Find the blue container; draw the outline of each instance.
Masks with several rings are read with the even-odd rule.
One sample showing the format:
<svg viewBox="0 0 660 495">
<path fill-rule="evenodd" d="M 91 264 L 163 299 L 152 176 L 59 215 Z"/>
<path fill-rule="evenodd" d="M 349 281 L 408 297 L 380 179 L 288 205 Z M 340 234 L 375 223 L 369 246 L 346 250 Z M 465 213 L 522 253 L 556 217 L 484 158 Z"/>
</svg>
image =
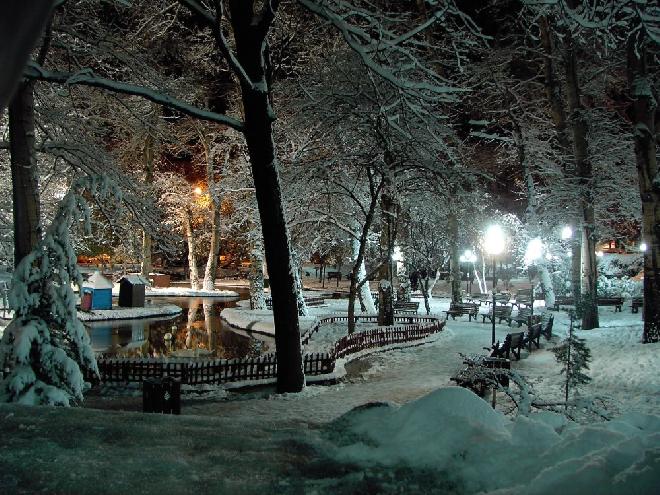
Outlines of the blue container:
<svg viewBox="0 0 660 495">
<path fill-rule="evenodd" d="M 112 289 L 108 288 L 106 289 L 102 289 L 94 288 L 92 295 L 92 303 L 91 310 L 101 310 L 112 309 Z"/>
</svg>

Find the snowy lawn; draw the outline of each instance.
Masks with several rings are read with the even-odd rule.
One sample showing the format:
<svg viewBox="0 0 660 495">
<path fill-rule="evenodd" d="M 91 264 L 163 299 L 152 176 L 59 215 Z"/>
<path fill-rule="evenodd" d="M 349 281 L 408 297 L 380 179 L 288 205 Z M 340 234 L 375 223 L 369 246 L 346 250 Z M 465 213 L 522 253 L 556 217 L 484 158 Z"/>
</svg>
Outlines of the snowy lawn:
<svg viewBox="0 0 660 495">
<path fill-rule="evenodd" d="M 181 410 L 186 416 L 175 418 L 127 413 L 1 406 L 0 491 L 38 490 L 83 493 L 91 491 L 121 492 L 139 477 L 142 493 L 175 493 L 185 491 L 243 493 L 593 493 L 604 494 L 653 493 L 660 484 L 659 344 L 641 345 L 641 314 L 614 313 L 612 308 L 601 308 L 601 329 L 576 332 L 588 342 L 593 358 L 589 374 L 594 380 L 580 390 L 583 396 L 601 396 L 615 420 L 581 425 L 569 422 L 550 412 L 515 419 L 506 416 L 466 390 L 451 386 L 449 378 L 463 363 L 459 353 L 480 354 L 490 343 L 490 325 L 459 318 L 423 345 L 375 353 L 348 364 L 346 380 L 330 386 L 309 386 L 300 394 L 273 395 L 270 388 L 230 394 L 210 386 L 208 394 L 185 394 Z M 553 401 L 562 396 L 562 378 L 549 343 L 541 339 L 541 349 L 524 355 L 512 367 L 530 381 L 539 399 Z M 322 350 L 343 333 L 341 324 L 325 325 L 311 340 L 308 349 Z M 231 311 L 233 322 L 272 324 L 269 312 Z M 98 407 L 140 410 L 140 396 L 119 402 L 111 397 L 92 401 Z M 314 317 L 345 311 L 346 300 L 328 300 L 327 307 L 311 308 Z M 554 342 L 566 334 L 568 320 L 565 311 L 555 313 Z M 448 307 L 448 300 L 433 300 L 432 311 L 439 314 Z M 73 473 L 61 459 L 80 459 L 80 468 Z M 514 329 L 500 323 L 496 327 L 498 340 Z M 391 405 L 351 411 L 355 407 L 384 402 Z"/>
<path fill-rule="evenodd" d="M 237 292 L 229 290 L 195 290 L 185 287 L 178 287 L 156 288 L 149 287 L 145 289 L 145 296 L 148 297 L 171 296 L 180 297 L 208 297 L 231 298 L 235 298 L 239 297 Z M 114 297 L 119 295 L 119 285 L 115 284 L 112 292 Z"/>
<path fill-rule="evenodd" d="M 92 310 L 88 312 L 78 310 L 77 315 L 80 320 L 87 322 L 91 321 L 114 320 L 144 318 L 158 316 L 176 315 L 182 312 L 181 308 L 173 304 L 156 304 L 138 308 L 118 307 L 108 310 Z"/>
</svg>

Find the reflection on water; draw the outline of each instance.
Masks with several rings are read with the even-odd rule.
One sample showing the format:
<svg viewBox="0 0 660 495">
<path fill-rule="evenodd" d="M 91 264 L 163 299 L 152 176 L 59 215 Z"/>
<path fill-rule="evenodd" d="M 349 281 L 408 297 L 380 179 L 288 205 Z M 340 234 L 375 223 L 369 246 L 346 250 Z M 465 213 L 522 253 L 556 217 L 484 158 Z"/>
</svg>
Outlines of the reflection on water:
<svg viewBox="0 0 660 495">
<path fill-rule="evenodd" d="M 232 329 L 220 318 L 220 312 L 227 307 L 234 307 L 237 301 L 248 297 L 247 291 L 238 289 L 239 298 L 233 299 L 200 298 L 196 297 L 164 297 L 154 298 L 154 303 L 168 303 L 175 304 L 183 308 L 183 313 L 174 317 L 111 321 L 89 322 L 86 326 L 92 342 L 92 347 L 98 357 L 163 357 L 180 358 L 211 357 L 228 359 L 257 355 L 274 351 L 274 340 L 269 337 Z"/>
</svg>

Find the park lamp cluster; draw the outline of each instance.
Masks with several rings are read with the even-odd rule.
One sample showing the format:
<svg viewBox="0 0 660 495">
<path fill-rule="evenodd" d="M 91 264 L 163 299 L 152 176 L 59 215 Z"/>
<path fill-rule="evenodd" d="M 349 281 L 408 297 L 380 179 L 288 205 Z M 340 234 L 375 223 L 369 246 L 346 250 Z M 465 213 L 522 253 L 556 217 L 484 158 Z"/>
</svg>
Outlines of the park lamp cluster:
<svg viewBox="0 0 660 495">
<path fill-rule="evenodd" d="M 500 225 L 495 224 L 492 225 L 486 230 L 484 242 L 484 249 L 489 255 L 494 256 L 501 254 L 505 248 L 505 236 L 503 231 Z"/>
<path fill-rule="evenodd" d="M 530 240 L 528 244 L 524 259 L 527 266 L 532 265 L 537 260 L 541 258 L 544 250 L 544 245 L 540 238 L 537 237 Z"/>
<path fill-rule="evenodd" d="M 462 255 L 461 255 L 459 260 L 463 263 L 472 263 L 476 262 L 477 258 L 475 253 L 471 250 L 470 249 L 466 249 Z"/>
</svg>

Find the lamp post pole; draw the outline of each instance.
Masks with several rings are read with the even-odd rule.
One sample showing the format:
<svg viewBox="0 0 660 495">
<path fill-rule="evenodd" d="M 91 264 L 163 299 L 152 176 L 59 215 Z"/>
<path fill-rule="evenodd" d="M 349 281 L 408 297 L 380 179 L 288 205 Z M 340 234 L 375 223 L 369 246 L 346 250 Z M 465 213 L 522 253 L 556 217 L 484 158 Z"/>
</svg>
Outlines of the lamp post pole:
<svg viewBox="0 0 660 495">
<path fill-rule="evenodd" d="M 496 296 L 495 298 L 496 290 L 496 283 L 495 272 L 496 266 L 495 257 L 493 254 L 492 259 L 492 269 L 493 285 L 492 292 L 493 290 L 492 309 L 492 318 L 491 316 L 492 324 L 492 333 L 491 344 L 494 345 L 495 343 L 495 318 Z"/>
<path fill-rule="evenodd" d="M 503 231 L 499 225 L 491 225 L 486 232 L 484 246 L 486 252 L 492 256 L 492 276 L 493 280 L 492 287 L 493 294 L 492 303 L 492 344 L 495 345 L 495 331 L 496 285 L 496 256 L 504 251 L 505 245 L 505 239 Z"/>
</svg>

